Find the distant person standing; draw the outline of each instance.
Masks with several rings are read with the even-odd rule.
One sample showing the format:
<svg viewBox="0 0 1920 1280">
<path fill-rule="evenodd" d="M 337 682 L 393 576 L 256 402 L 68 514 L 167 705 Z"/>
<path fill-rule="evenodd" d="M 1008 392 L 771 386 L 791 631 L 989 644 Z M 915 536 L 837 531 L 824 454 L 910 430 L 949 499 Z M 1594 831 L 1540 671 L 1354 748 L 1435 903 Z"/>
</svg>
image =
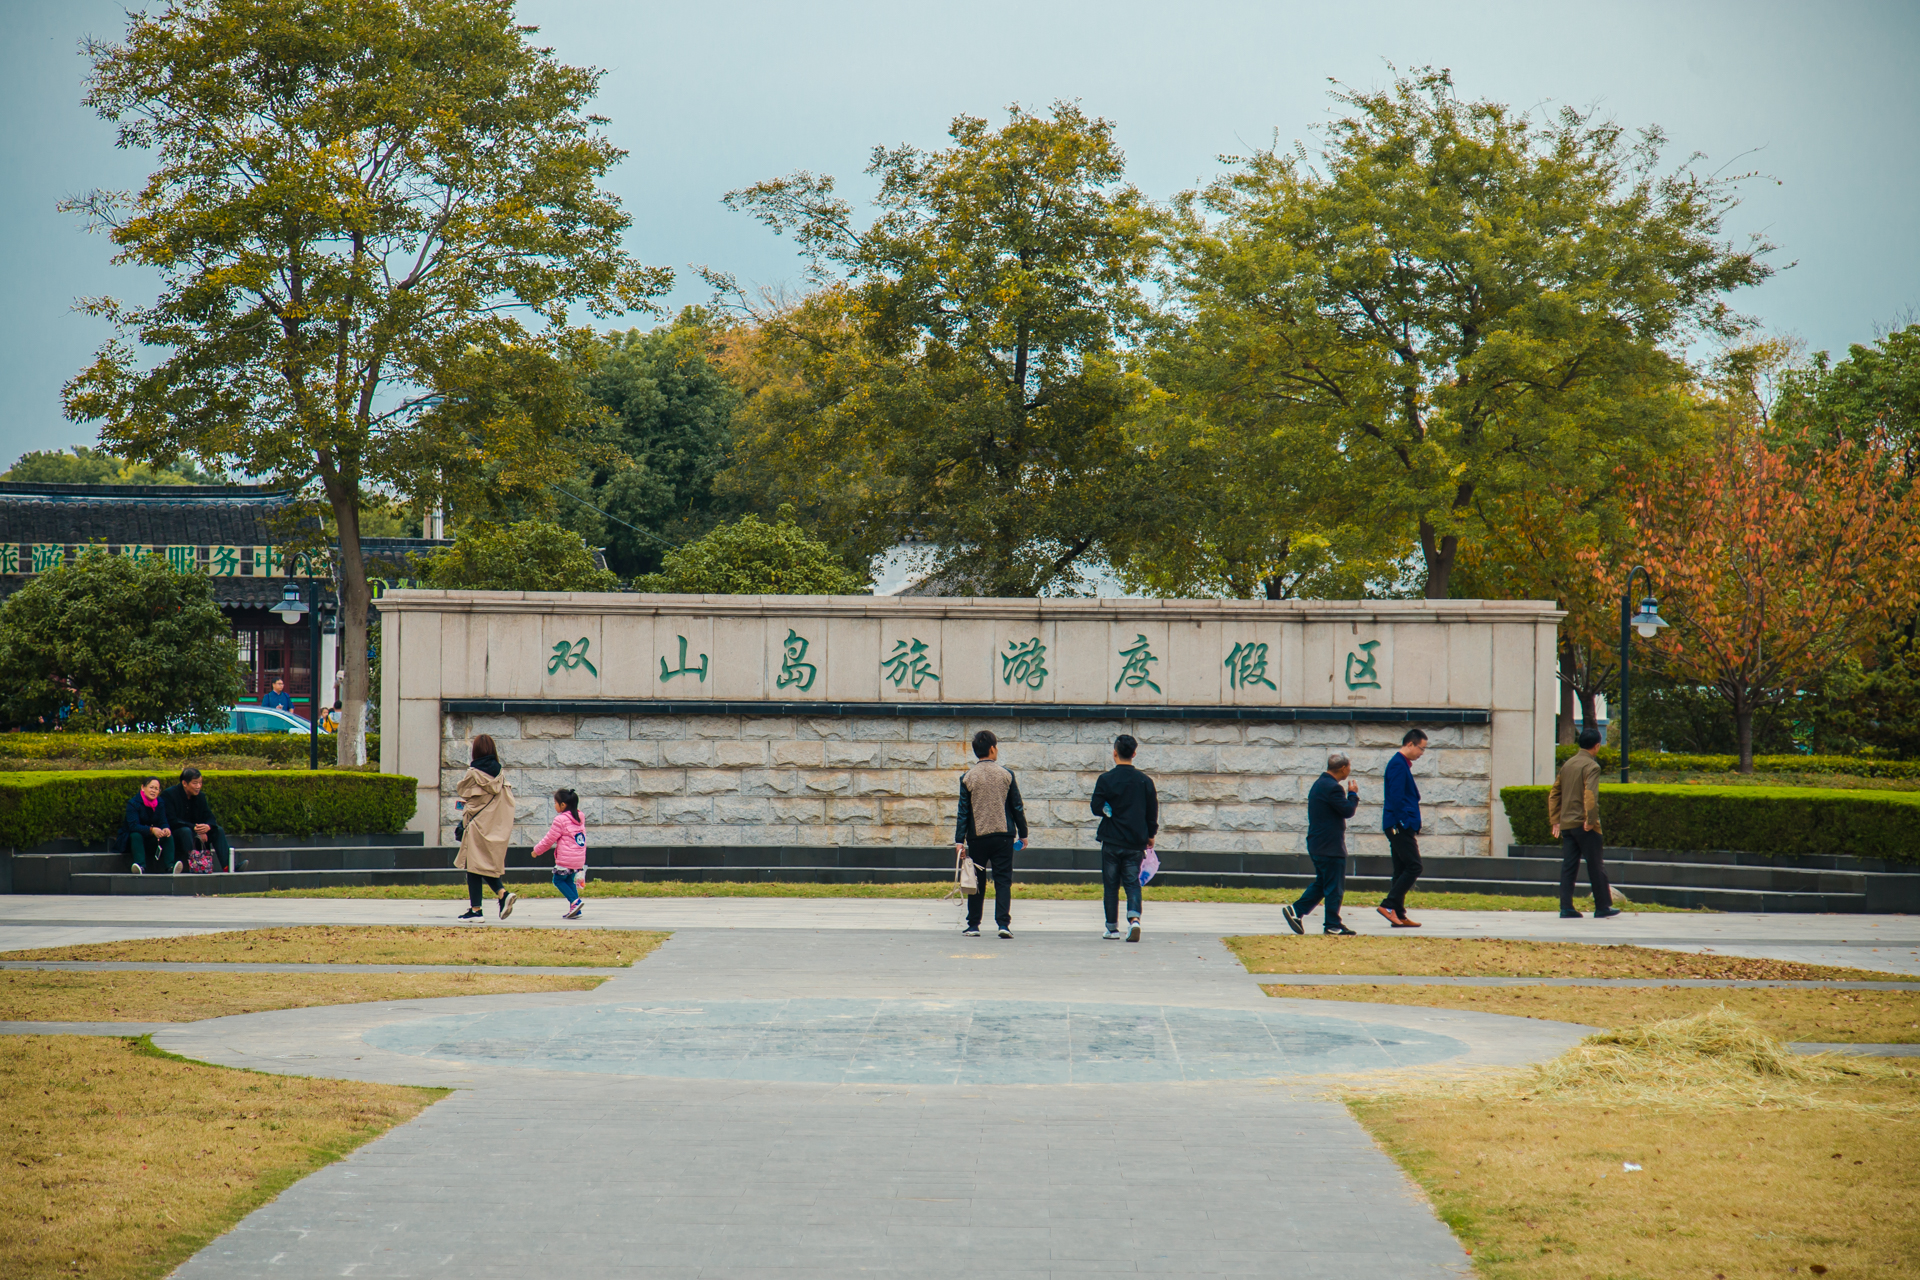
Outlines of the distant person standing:
<svg viewBox="0 0 1920 1280">
<path fill-rule="evenodd" d="M 1356 936 L 1340 920 L 1347 852 L 1344 841 L 1345 822 L 1354 816 L 1359 802 L 1357 784 L 1351 777 L 1351 761 L 1343 752 L 1330 753 L 1326 770 L 1310 787 L 1307 803 L 1308 819 L 1307 847 L 1315 872 L 1315 881 L 1296 903 L 1282 907 L 1283 918 L 1296 935 L 1305 933 L 1300 916 L 1309 913 L 1324 900 L 1323 933 L 1338 936 Z"/>
<path fill-rule="evenodd" d="M 1121 734 L 1115 740 L 1112 751 L 1114 767 L 1098 777 L 1091 798 L 1091 812 L 1101 818 L 1097 832 L 1101 847 L 1106 940 L 1117 940 L 1122 936 L 1118 927 L 1119 888 L 1125 887 L 1128 928 L 1125 940 L 1138 943 L 1141 933 L 1142 898 L 1140 873 L 1143 856 L 1157 835 L 1157 792 L 1152 779 L 1133 766 L 1138 744 L 1131 735 Z"/>
<path fill-rule="evenodd" d="M 270 691 L 261 698 L 261 706 L 291 713 L 293 704 L 283 679 L 276 678 L 272 683 Z"/>
<path fill-rule="evenodd" d="M 1416 838 L 1421 828 L 1420 793 L 1410 766 L 1424 754 L 1428 735 L 1415 727 L 1404 734 L 1402 747 L 1388 759 L 1385 770 L 1382 805 L 1382 826 L 1388 840 L 1392 863 L 1392 878 L 1386 898 L 1377 910 L 1393 927 L 1420 927 L 1405 913 L 1405 897 L 1423 871 Z"/>
<path fill-rule="evenodd" d="M 1000 938 L 1011 939 L 1011 890 L 1014 853 L 1023 846 L 1028 832 L 1022 799 L 1013 773 L 997 761 L 997 737 L 988 730 L 979 730 L 971 740 L 976 762 L 961 778 L 955 840 L 957 854 L 970 857 L 982 874 L 975 893 L 967 897 L 968 916 L 964 936 L 978 936 L 984 911 L 987 874 L 991 874 L 995 891 L 996 921 Z"/>
<path fill-rule="evenodd" d="M 1580 862 L 1585 859 L 1595 903 L 1595 918 L 1607 918 L 1621 913 L 1612 906 L 1612 897 L 1603 859 L 1603 840 L 1598 792 L 1600 769 L 1596 754 L 1602 738 L 1597 729 L 1587 728 L 1578 737 L 1578 750 L 1562 767 L 1550 791 L 1547 803 L 1553 835 L 1561 841 L 1563 859 L 1560 882 L 1560 918 L 1582 918 L 1582 913 L 1573 906 L 1573 891 Z"/>
</svg>

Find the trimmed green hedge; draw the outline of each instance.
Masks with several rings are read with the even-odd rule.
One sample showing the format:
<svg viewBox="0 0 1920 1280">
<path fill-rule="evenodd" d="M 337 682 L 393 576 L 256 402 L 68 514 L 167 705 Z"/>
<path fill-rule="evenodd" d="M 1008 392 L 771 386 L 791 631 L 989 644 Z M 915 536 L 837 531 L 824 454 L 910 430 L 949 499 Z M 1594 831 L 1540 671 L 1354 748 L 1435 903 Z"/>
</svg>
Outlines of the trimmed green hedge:
<svg viewBox="0 0 1920 1280">
<path fill-rule="evenodd" d="M 1774 755 L 1754 757 L 1755 773 L 1793 773 L 1900 779 L 1920 778 L 1920 761 L 1856 756 Z M 1731 773 L 1738 771 L 1738 756 L 1653 752 L 1635 752 L 1630 760 L 1632 770 Z M 1618 772 L 1619 754 L 1616 748 L 1602 746 L 1596 753 L 1604 768 Z M 1563 764 L 1579 749 L 1570 743 L 1556 746 L 1556 763 Z"/>
<path fill-rule="evenodd" d="M 289 772 L 231 771 L 206 773 L 205 794 L 218 821 L 229 834 L 280 834 L 292 836 L 397 832 L 416 810 L 416 780 L 402 775 L 302 770 Z M 35 771 L 0 773 L 0 846 L 24 850 L 54 839 L 73 838 L 95 845 L 110 839 L 118 829 L 126 802 L 147 775 L 139 771 L 103 770 L 99 771 Z"/>
<path fill-rule="evenodd" d="M 1601 818 L 1607 844 L 1625 847 L 1680 850 L 1734 850 L 1780 856 L 1837 855 L 1920 863 L 1920 793 L 1801 787 L 1603 784 L 1600 789 Z M 1512 786 L 1500 792 L 1517 843 L 1538 845 L 1554 843 L 1547 808 L 1547 786 Z"/>
<path fill-rule="evenodd" d="M 0 760 L 76 759 L 90 761 L 147 759 L 176 760 L 184 764 L 212 757 L 262 757 L 274 763 L 303 764 L 309 759 L 310 738 L 294 734 L 174 734 L 0 733 Z M 320 759 L 325 763 L 337 759 L 337 737 L 322 733 L 319 738 Z M 370 762 L 379 760 L 379 735 L 367 735 L 367 755 Z"/>
</svg>

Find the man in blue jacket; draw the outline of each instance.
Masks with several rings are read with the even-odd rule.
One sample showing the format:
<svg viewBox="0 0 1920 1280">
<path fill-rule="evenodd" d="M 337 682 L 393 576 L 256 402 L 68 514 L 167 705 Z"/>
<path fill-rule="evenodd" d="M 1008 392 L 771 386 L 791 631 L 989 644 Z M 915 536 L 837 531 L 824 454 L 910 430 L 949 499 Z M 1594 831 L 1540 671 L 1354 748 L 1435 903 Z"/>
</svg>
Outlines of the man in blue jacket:
<svg viewBox="0 0 1920 1280">
<path fill-rule="evenodd" d="M 1345 822 L 1355 814 L 1359 799 L 1348 756 L 1337 751 L 1329 754 L 1327 769 L 1310 787 L 1307 803 L 1308 819 L 1307 847 L 1317 878 L 1296 904 L 1282 906 L 1283 917 L 1296 935 L 1305 933 L 1301 915 L 1311 912 L 1323 899 L 1326 907 L 1322 931 L 1328 935 L 1355 936 L 1355 931 L 1345 927 L 1338 916 L 1344 893 L 1344 879 L 1347 855 L 1344 840 Z"/>
<path fill-rule="evenodd" d="M 1388 759 L 1385 770 L 1382 821 L 1383 830 L 1387 837 L 1392 861 L 1392 878 L 1388 892 L 1378 911 L 1394 927 L 1420 927 L 1405 914 L 1405 897 L 1423 871 L 1416 837 L 1421 828 L 1420 793 L 1411 771 L 1411 764 L 1420 759 L 1426 749 L 1427 735 L 1415 727 L 1405 734 L 1402 747 Z"/>
</svg>

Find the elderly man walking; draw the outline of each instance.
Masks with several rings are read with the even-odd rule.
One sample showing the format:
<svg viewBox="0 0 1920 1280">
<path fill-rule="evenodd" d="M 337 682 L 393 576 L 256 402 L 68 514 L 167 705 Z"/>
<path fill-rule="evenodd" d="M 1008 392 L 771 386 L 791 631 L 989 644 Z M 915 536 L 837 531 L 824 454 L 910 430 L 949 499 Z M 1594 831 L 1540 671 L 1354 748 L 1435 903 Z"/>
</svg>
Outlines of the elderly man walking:
<svg viewBox="0 0 1920 1280">
<path fill-rule="evenodd" d="M 1315 881 L 1296 903 L 1282 907 L 1283 918 L 1295 934 L 1304 934 L 1302 917 L 1324 901 L 1323 933 L 1338 936 L 1356 936 L 1340 920 L 1347 852 L 1344 841 L 1345 823 L 1355 814 L 1359 800 L 1357 784 L 1351 777 L 1351 761 L 1343 752 L 1330 753 L 1326 770 L 1311 786 L 1307 800 L 1308 820 L 1307 847 L 1315 872 Z"/>
<path fill-rule="evenodd" d="M 1582 913 L 1573 906 L 1573 891 L 1580 862 L 1585 859 L 1595 903 L 1595 918 L 1607 918 L 1621 913 L 1614 906 L 1602 855 L 1603 841 L 1598 795 L 1600 768 L 1596 755 L 1601 739 L 1598 730 L 1588 728 L 1578 736 L 1579 749 L 1561 769 L 1549 793 L 1548 806 L 1553 835 L 1561 840 L 1563 859 L 1560 882 L 1560 918 L 1582 918 Z"/>
<path fill-rule="evenodd" d="M 987 873 L 991 874 L 995 890 L 995 914 L 1000 938 L 1011 939 L 1011 891 L 1014 855 L 1029 834 L 1022 799 L 1013 771 L 998 763 L 997 737 L 989 730 L 977 731 L 971 743 L 977 762 L 961 777 L 955 836 L 956 854 L 969 857 L 983 871 L 976 891 L 967 897 L 967 922 L 963 935 L 978 937 L 984 912 Z"/>
</svg>

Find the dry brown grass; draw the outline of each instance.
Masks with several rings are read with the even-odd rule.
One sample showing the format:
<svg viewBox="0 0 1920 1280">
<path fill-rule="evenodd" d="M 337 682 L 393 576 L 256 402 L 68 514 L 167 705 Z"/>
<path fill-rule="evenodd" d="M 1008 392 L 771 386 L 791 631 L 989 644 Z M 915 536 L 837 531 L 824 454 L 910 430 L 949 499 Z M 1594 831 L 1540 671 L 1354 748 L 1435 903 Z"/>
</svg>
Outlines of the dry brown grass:
<svg viewBox="0 0 1920 1280">
<path fill-rule="evenodd" d="M 1486 1012 L 1608 1027 L 1624 1026 L 1685 1016 L 1722 1006 L 1746 1016 L 1770 1035 L 1789 1041 L 1893 1044 L 1920 1043 L 1920 992 L 1707 988 L 1425 987 L 1401 985 L 1294 986 L 1273 984 L 1262 988 L 1275 997 L 1357 1001 Z"/>
<path fill-rule="evenodd" d="M 0 1039 L 0 1268 L 9 1280 L 81 1275 L 114 1280 L 164 1276 L 202 1246 L 292 1183 L 416 1114 L 446 1090 L 272 1076 L 174 1060 L 127 1038 L 24 1036 Z"/>
<path fill-rule="evenodd" d="M 605 979 L 590 975 L 488 973 L 352 974 L 333 973 L 81 972 L 53 970 L 0 970 L 0 1021 L 115 1022 L 184 1022 L 251 1012 L 377 1001 L 511 993 L 593 990 Z"/>
<path fill-rule="evenodd" d="M 1764 980 L 1888 980 L 1905 976 L 1880 972 L 1741 957 L 1697 954 L 1634 946 L 1447 938 L 1298 936 L 1290 934 L 1228 937 L 1223 940 L 1250 972 L 1357 975 L 1673 978 Z"/>
<path fill-rule="evenodd" d="M 1911 1276 L 1920 1262 L 1920 1160 L 1920 1073 L 1886 1061 L 1793 1057 L 1739 1016 L 1723 1011 L 1596 1036 L 1555 1061 L 1527 1071 L 1348 1099 L 1355 1114 L 1424 1188 L 1489 1280 L 1588 1280 L 1595 1277 L 1689 1277 L 1718 1280 L 1829 1274 L 1867 1278 Z"/>
<path fill-rule="evenodd" d="M 283 927 L 6 952 L 5 959 L 62 961 L 443 964 L 570 966 L 627 966 L 655 950 L 669 935 L 665 933 L 599 929 L 349 926 L 289 926 Z"/>
</svg>

